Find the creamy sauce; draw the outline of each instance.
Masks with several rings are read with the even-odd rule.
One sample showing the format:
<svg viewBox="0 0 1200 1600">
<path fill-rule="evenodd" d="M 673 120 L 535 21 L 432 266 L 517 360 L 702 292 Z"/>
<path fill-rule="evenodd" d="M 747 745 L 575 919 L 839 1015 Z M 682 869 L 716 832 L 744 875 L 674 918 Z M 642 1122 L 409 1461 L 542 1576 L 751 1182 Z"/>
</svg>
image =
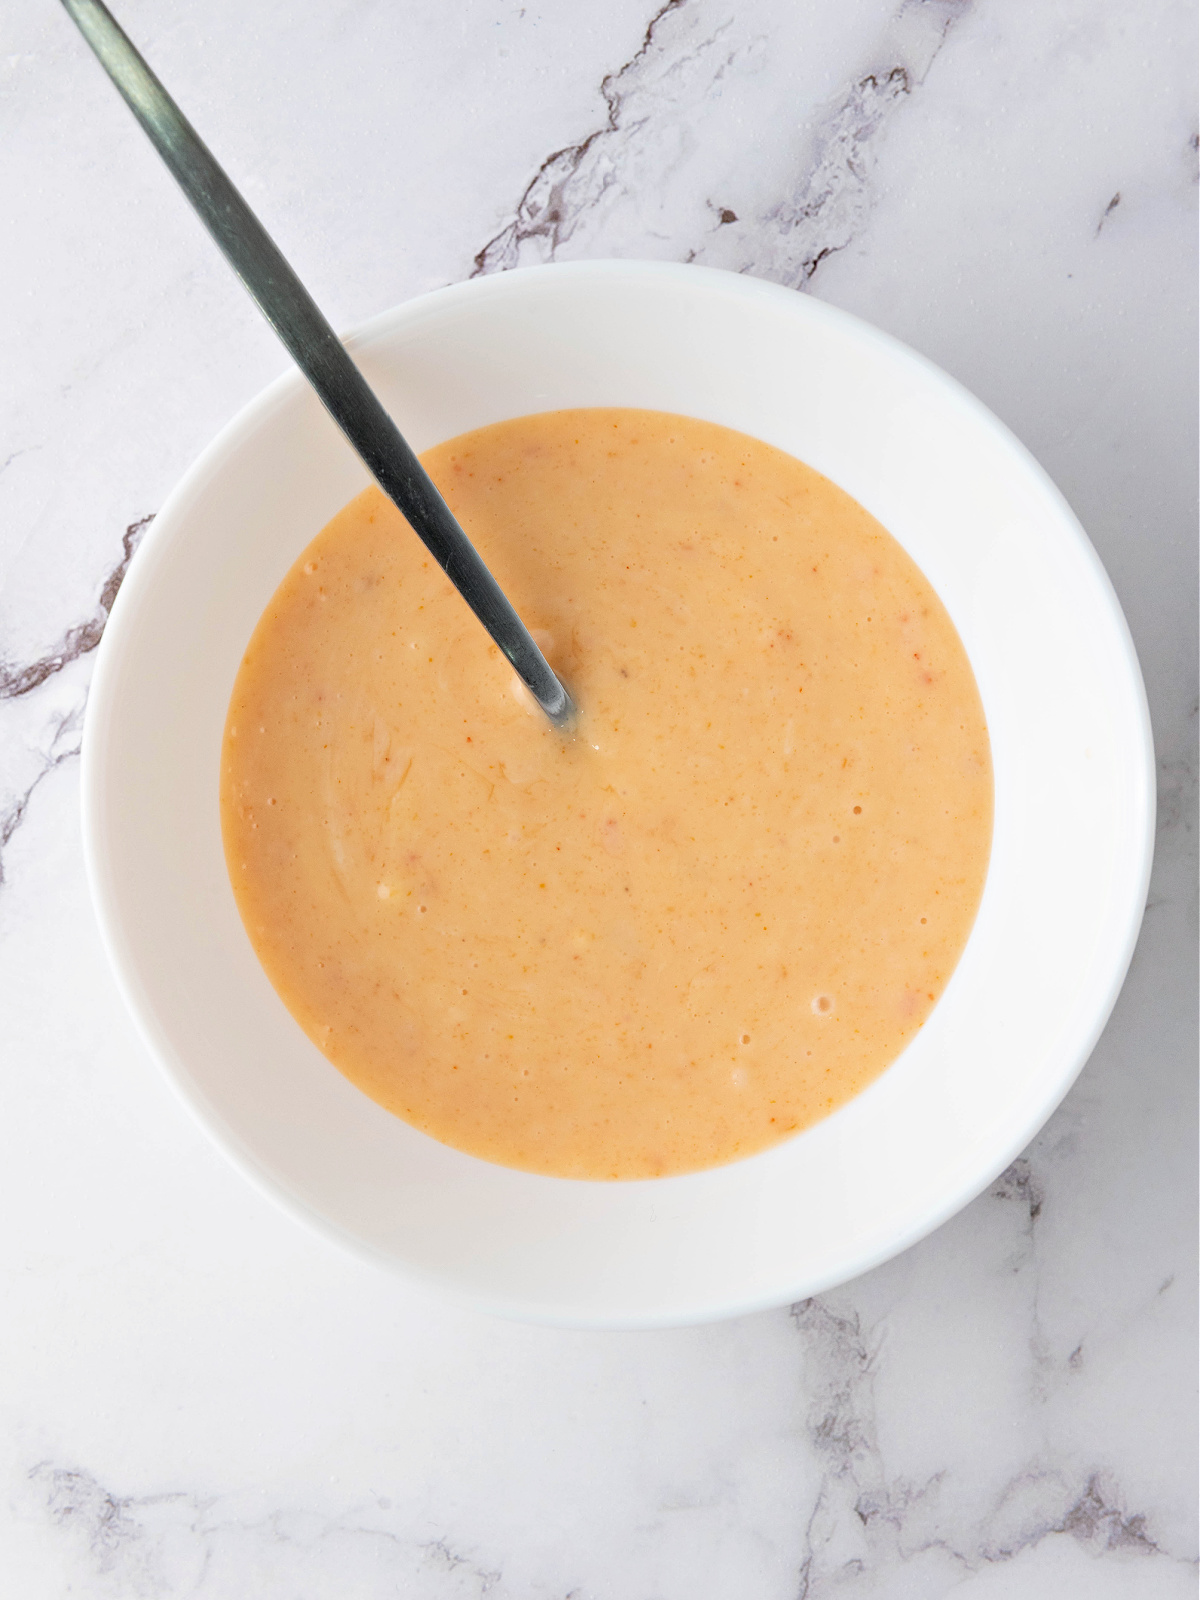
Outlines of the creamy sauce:
<svg viewBox="0 0 1200 1600">
<path fill-rule="evenodd" d="M 244 924 L 271 981 L 304 1030 L 343 1073 L 383 1106 L 440 1140 L 503 1165 L 580 1178 L 635 1178 L 707 1168 L 760 1150 L 815 1122 L 876 1078 L 920 1028 L 958 961 L 979 904 L 991 843 L 992 783 L 988 735 L 971 667 L 949 617 L 914 562 L 859 504 L 807 466 L 757 441 L 703 422 L 651 412 L 600 409 L 529 416 L 463 436 L 427 453 L 425 465 L 581 707 L 578 738 L 567 743 L 551 729 L 400 514 L 372 488 L 336 516 L 293 566 L 258 625 L 235 683 L 222 754 L 221 808 L 228 867 Z"/>
</svg>

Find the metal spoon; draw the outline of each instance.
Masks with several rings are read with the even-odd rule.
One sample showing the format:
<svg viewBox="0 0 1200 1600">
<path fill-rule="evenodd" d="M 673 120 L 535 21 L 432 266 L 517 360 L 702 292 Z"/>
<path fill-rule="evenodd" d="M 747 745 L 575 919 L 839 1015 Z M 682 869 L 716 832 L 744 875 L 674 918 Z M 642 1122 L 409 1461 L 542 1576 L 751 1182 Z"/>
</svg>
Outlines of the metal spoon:
<svg viewBox="0 0 1200 1600">
<path fill-rule="evenodd" d="M 569 730 L 575 719 L 574 703 L 428 476 L 303 285 L 200 138 L 100 0 L 62 0 L 65 7 L 227 259 L 378 484 L 402 512 L 555 726 Z"/>
</svg>

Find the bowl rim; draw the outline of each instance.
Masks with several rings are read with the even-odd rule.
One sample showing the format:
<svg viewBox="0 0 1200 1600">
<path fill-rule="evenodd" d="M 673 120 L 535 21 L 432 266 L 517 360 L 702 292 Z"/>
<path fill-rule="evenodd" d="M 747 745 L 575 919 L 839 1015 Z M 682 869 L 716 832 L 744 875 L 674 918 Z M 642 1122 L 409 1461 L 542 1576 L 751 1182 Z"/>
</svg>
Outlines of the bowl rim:
<svg viewBox="0 0 1200 1600">
<path fill-rule="evenodd" d="M 1132 635 L 1108 573 L 1065 497 L 1030 451 L 978 398 L 926 356 L 852 313 L 766 280 L 695 264 L 615 259 L 537 265 L 465 280 L 414 297 L 361 322 L 342 337 L 351 352 L 464 301 L 513 293 L 537 278 L 589 277 L 701 281 L 713 291 L 770 303 L 866 343 L 893 360 L 921 372 L 1003 448 L 1054 512 L 1096 580 L 1121 646 L 1121 668 L 1134 692 L 1141 756 L 1136 777 L 1134 812 L 1141 820 L 1140 837 L 1129 836 L 1141 859 L 1124 916 L 1124 936 L 1114 954 L 1103 1001 L 1041 1096 L 1027 1103 L 1026 1114 L 986 1170 L 972 1169 L 915 1223 L 827 1273 L 771 1292 L 640 1314 L 580 1315 L 523 1299 L 506 1300 L 391 1255 L 311 1205 L 270 1171 L 197 1086 L 172 1066 L 173 1051 L 144 1000 L 137 960 L 122 931 L 113 879 L 105 859 L 102 822 L 106 724 L 113 714 L 110 684 L 118 651 L 157 549 L 167 544 L 175 520 L 244 434 L 308 385 L 291 365 L 235 413 L 180 478 L 151 522 L 118 592 L 97 652 L 85 715 L 81 765 L 82 831 L 86 874 L 99 931 L 119 991 L 143 1043 L 175 1093 L 208 1136 L 260 1194 L 327 1240 L 424 1291 L 434 1292 L 467 1307 L 529 1323 L 576 1328 L 645 1329 L 700 1324 L 769 1309 L 843 1284 L 900 1254 L 941 1226 L 992 1184 L 1038 1133 L 1071 1088 L 1104 1031 L 1124 983 L 1139 935 L 1153 864 L 1156 822 L 1156 765 L 1148 701 Z M 671 1183 L 669 1178 L 633 1180 L 638 1186 Z"/>
</svg>

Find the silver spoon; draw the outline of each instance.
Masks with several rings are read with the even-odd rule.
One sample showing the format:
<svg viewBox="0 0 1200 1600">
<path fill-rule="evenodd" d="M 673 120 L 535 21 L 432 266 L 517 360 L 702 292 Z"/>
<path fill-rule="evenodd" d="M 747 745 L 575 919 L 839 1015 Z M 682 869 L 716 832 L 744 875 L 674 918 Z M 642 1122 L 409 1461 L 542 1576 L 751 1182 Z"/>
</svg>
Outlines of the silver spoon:
<svg viewBox="0 0 1200 1600">
<path fill-rule="evenodd" d="M 100 0 L 62 0 L 66 8 L 226 258 L 377 483 L 402 512 L 555 726 L 569 730 L 575 719 L 575 704 L 428 476 L 303 285 L 217 162 Z"/>
</svg>

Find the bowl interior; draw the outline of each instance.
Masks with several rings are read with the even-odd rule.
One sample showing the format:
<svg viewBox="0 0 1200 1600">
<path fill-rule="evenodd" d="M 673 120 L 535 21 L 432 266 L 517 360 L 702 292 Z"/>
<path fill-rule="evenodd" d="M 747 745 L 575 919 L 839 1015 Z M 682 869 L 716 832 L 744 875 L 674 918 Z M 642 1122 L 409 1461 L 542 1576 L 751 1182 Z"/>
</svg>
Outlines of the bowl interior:
<svg viewBox="0 0 1200 1600">
<path fill-rule="evenodd" d="M 981 911 L 962 961 L 925 1028 L 876 1084 L 820 1124 L 770 1152 L 704 1174 L 615 1185 L 551 1179 L 496 1167 L 442 1146 L 386 1113 L 345 1081 L 306 1038 L 270 987 L 243 930 L 224 868 L 216 795 L 223 720 L 238 665 L 256 620 L 296 555 L 367 477 L 304 383 L 289 373 L 242 413 L 206 452 L 162 510 L 119 596 L 100 653 L 84 742 L 85 835 L 95 900 L 119 980 L 148 1044 L 212 1136 L 272 1195 L 342 1242 L 488 1308 L 524 1317 L 592 1325 L 654 1325 L 729 1314 L 813 1293 L 885 1259 L 950 1215 L 994 1176 L 1051 1113 L 1090 1051 L 1122 981 L 1145 900 L 1152 821 L 1152 755 L 1141 679 L 1121 612 L 1095 555 L 1062 499 L 1010 434 L 944 374 L 880 333 L 807 297 L 726 273 L 643 263 L 590 263 L 512 273 L 443 290 L 378 318 L 350 340 L 357 359 L 416 449 L 505 417 L 569 406 L 630 405 L 690 414 L 748 432 L 805 460 L 859 499 L 915 557 L 948 608 L 973 663 L 989 723 L 996 779 L 995 844 Z"/>
</svg>

